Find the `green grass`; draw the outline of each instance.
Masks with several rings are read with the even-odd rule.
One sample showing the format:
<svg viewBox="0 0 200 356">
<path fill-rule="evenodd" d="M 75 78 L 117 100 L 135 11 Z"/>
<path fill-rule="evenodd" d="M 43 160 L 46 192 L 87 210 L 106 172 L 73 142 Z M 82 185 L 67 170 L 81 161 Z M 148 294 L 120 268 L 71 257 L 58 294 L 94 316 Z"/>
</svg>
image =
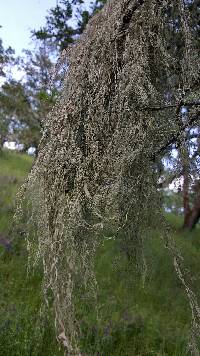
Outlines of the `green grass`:
<svg viewBox="0 0 200 356">
<path fill-rule="evenodd" d="M 123 355 L 132 356 L 187 356 L 186 350 L 191 318 L 188 302 L 181 284 L 174 271 L 172 259 L 160 238 L 159 233 L 151 233 L 145 244 L 145 255 L 147 263 L 147 270 L 145 284 L 133 265 L 130 265 L 122 254 L 116 241 L 112 240 L 105 241 L 104 245 L 98 250 L 96 261 L 96 275 L 98 280 L 99 322 L 96 321 L 94 307 L 77 301 L 77 312 L 81 321 L 82 329 L 81 347 L 84 355 L 119 356 Z M 41 289 L 42 273 L 39 266 L 34 272 L 27 275 L 27 254 L 23 237 L 16 232 L 15 237 L 11 251 L 5 251 L 3 247 L 0 247 L 1 258 L 0 263 L 0 356 L 58 356 L 64 353 L 58 349 L 55 339 L 53 319 L 51 311 L 47 317 L 41 310 Z M 26 155 L 5 151 L 0 157 L 0 180 L 1 184 L 0 211 L 0 235 L 4 233 L 9 239 L 9 234 L 12 229 L 12 218 L 15 195 L 19 186 L 23 181 L 31 167 L 32 159 Z M 188 266 L 196 277 L 197 293 L 200 286 L 199 274 L 200 238 L 199 229 L 190 234 L 181 232 L 181 219 L 172 215 L 167 216 L 172 232 Z"/>
<path fill-rule="evenodd" d="M 0 153 L 0 233 L 9 234 L 12 228 L 12 219 L 16 193 L 19 187 L 23 182 L 27 174 L 31 167 L 32 163 L 32 158 L 28 155 L 11 152 L 6 150 Z"/>
<path fill-rule="evenodd" d="M 14 176 L 20 179 L 24 179 L 26 177 L 27 173 L 30 169 L 33 161 L 32 157 L 27 155 L 28 154 L 23 154 L 6 150 L 0 153 L 0 172 L 1 176 Z"/>
<path fill-rule="evenodd" d="M 150 237 L 145 246 L 145 252 L 148 269 L 144 285 L 142 279 L 137 276 L 134 266 L 130 267 L 124 258 L 117 258 L 116 246 L 116 242 L 112 241 L 107 241 L 102 249 L 99 253 L 97 264 L 97 273 L 99 285 L 99 299 L 101 306 L 101 322 L 96 332 L 96 344 L 93 349 L 90 343 L 83 339 L 83 342 L 92 355 L 98 346 L 103 355 L 169 355 L 180 356 L 187 355 L 186 351 L 191 317 L 188 302 L 181 284 L 174 272 L 172 258 L 163 246 L 163 243 L 159 237 L 155 235 Z M 188 257 L 190 267 L 196 277 L 198 277 L 200 244 L 197 245 L 189 236 L 179 243 L 182 238 L 181 234 L 177 234 L 175 237 L 184 255 Z M 199 236 L 192 236 L 197 240 Z M 117 259 L 117 264 L 113 262 Z M 107 328 L 110 331 L 106 333 Z"/>
<path fill-rule="evenodd" d="M 41 286 L 42 274 L 39 266 L 33 273 L 27 274 L 28 257 L 23 236 L 17 231 L 17 227 L 13 226 L 13 217 L 16 194 L 20 186 L 24 181 L 31 168 L 33 160 L 30 156 L 13 152 L 3 151 L 0 155 L 0 232 L 0 236 L 12 241 L 12 250 L 6 251 L 3 246 L 0 246 L 0 346 L 0 355 L 5 356 L 18 356 L 39 355 L 43 356 L 55 355 L 59 355 L 56 342 L 51 316 L 47 317 L 41 310 Z"/>
</svg>

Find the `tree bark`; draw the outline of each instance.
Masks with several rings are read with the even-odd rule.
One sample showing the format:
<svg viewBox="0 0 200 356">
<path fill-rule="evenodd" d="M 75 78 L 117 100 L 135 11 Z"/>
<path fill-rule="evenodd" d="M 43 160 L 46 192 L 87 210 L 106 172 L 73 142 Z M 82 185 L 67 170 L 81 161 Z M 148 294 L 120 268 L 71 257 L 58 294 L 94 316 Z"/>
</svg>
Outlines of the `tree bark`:
<svg viewBox="0 0 200 356">
<path fill-rule="evenodd" d="M 187 219 L 187 224 L 185 224 L 184 228 L 190 230 L 190 231 L 194 229 L 199 220 L 200 216 L 200 203 L 199 201 L 199 205 L 194 207 L 195 208 L 193 208 L 188 220 Z"/>
<path fill-rule="evenodd" d="M 198 179 L 196 180 L 192 190 L 196 194 L 192 207 L 191 206 L 189 190 L 191 181 L 190 176 L 190 159 L 188 149 L 184 141 L 181 146 L 180 152 L 183 170 L 183 197 L 184 215 L 184 219 L 183 228 L 191 231 L 192 230 L 194 229 L 200 218 L 200 180 Z"/>
<path fill-rule="evenodd" d="M 189 192 L 190 182 L 190 168 L 189 153 L 187 148 L 185 142 L 182 142 L 179 151 L 181 160 L 183 177 L 183 203 L 184 215 L 184 219 L 183 228 L 187 228 L 190 218 L 192 212 L 190 206 Z"/>
<path fill-rule="evenodd" d="M 200 182 L 198 181 L 196 185 L 196 193 L 197 195 L 193 205 L 192 209 L 190 209 L 190 213 L 187 215 L 187 219 L 185 215 L 185 218 L 183 227 L 186 229 L 190 230 L 190 231 L 194 229 L 200 218 Z"/>
<path fill-rule="evenodd" d="M 183 227 L 185 227 L 187 226 L 190 219 L 191 213 L 191 211 L 189 199 L 189 185 L 190 181 L 189 172 L 189 164 L 188 164 L 184 162 L 183 165 L 183 200 L 184 216 L 184 220 Z"/>
</svg>

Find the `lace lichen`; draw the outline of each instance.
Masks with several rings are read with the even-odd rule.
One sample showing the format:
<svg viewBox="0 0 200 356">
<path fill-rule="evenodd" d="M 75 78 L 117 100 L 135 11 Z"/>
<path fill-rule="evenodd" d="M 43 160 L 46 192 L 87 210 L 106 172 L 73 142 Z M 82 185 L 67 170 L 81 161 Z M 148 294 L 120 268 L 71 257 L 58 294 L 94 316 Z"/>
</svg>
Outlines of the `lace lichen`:
<svg viewBox="0 0 200 356">
<path fill-rule="evenodd" d="M 23 188 L 23 199 L 27 199 L 31 217 L 28 225 L 31 229 L 28 239 L 29 247 L 35 252 L 35 256 L 42 259 L 44 271 L 44 290 L 46 294 L 49 288 L 53 292 L 56 326 L 59 338 L 66 348 L 68 354 L 80 355 L 78 340 L 79 328 L 74 309 L 74 292 L 77 284 L 86 288 L 95 296 L 96 283 L 94 269 L 94 257 L 97 248 L 106 235 L 107 228 L 111 226 L 116 239 L 123 235 L 123 243 L 130 258 L 136 260 L 138 265 L 143 264 L 142 249 L 143 239 L 149 228 L 162 224 L 164 229 L 161 205 L 161 197 L 157 187 L 156 161 L 166 147 L 176 139 L 183 128 L 179 121 L 180 100 L 186 88 L 190 90 L 192 81 L 198 72 L 197 63 L 194 69 L 194 64 L 197 53 L 194 47 L 191 51 L 193 35 L 183 0 L 175 2 L 151 0 L 109 0 L 102 10 L 91 19 L 83 35 L 65 54 L 68 69 L 64 78 L 62 94 L 45 121 L 43 135 L 38 156 L 26 183 Z M 185 280 L 181 257 L 166 233 L 165 241 L 174 256 L 175 268 L 187 291 L 193 313 L 193 335 L 197 332 L 199 325 L 199 310 L 195 298 Z M 174 33 L 170 26 L 170 14 L 178 9 L 181 20 L 179 29 L 185 46 L 178 59 L 175 42 L 170 40 Z M 193 353 L 198 351 L 193 337 Z"/>
</svg>

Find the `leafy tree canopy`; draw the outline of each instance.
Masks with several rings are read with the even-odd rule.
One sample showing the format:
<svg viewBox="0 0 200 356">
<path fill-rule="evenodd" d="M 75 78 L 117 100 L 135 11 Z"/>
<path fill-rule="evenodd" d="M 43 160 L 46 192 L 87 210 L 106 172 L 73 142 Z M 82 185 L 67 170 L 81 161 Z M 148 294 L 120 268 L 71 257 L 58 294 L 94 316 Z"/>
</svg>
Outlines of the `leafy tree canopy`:
<svg viewBox="0 0 200 356">
<path fill-rule="evenodd" d="M 62 50 L 67 48 L 70 44 L 74 43 L 78 35 L 82 33 L 90 17 L 97 11 L 101 9 L 106 0 L 97 0 L 90 3 L 90 7 L 86 6 L 87 1 L 83 0 L 60 0 L 55 7 L 50 9 L 48 14 L 46 17 L 46 26 L 37 30 L 33 30 L 33 37 L 46 42 L 52 47 Z"/>
</svg>

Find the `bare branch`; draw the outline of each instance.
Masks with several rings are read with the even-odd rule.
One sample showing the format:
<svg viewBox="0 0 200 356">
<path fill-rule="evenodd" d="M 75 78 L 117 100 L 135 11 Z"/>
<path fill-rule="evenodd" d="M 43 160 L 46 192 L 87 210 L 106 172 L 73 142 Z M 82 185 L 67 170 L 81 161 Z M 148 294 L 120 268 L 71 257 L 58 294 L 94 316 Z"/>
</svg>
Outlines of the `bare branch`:
<svg viewBox="0 0 200 356">
<path fill-rule="evenodd" d="M 151 159 L 154 163 L 156 159 L 161 153 L 165 152 L 168 147 L 173 144 L 178 142 L 178 141 L 181 136 L 181 135 L 185 129 L 190 128 L 195 122 L 198 118 L 200 114 L 200 110 L 195 116 L 191 116 L 187 122 L 180 127 L 179 126 L 179 130 L 170 137 L 167 142 L 154 153 L 151 158 Z"/>
<path fill-rule="evenodd" d="M 182 101 L 182 102 L 177 104 L 171 105 L 162 106 L 154 107 L 148 107 L 140 108 L 137 110 L 142 111 L 160 111 L 168 109 L 177 109 L 179 107 L 187 107 L 198 106 L 196 107 L 200 106 L 200 102 L 186 102 Z"/>
</svg>

